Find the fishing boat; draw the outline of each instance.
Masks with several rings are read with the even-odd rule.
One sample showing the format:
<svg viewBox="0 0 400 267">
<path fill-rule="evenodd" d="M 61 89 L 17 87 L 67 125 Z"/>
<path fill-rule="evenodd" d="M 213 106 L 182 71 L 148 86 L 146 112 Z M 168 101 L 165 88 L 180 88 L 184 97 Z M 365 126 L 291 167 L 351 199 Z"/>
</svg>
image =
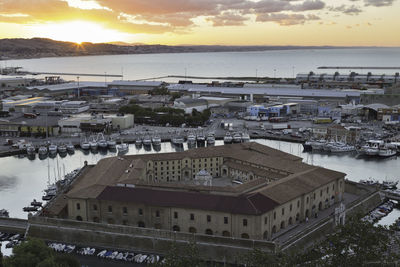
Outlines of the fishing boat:
<svg viewBox="0 0 400 267">
<path fill-rule="evenodd" d="M 224 142 L 225 144 L 229 144 L 232 143 L 233 139 L 233 138 L 230 133 L 231 132 L 226 132 L 225 136 L 224 137 Z"/>
<path fill-rule="evenodd" d="M 67 151 L 71 153 L 75 151 L 75 148 L 73 144 L 71 143 L 70 142 L 67 146 Z"/>
<path fill-rule="evenodd" d="M 394 149 L 390 148 L 387 146 L 382 146 L 384 147 L 380 147 L 378 152 L 378 156 L 381 157 L 391 157 L 397 154 L 397 151 Z"/>
<path fill-rule="evenodd" d="M 103 134 L 101 133 L 99 133 L 98 136 L 97 140 L 98 146 L 101 149 L 107 149 L 108 145 L 107 141 L 105 139 Z"/>
<path fill-rule="evenodd" d="M 42 202 L 36 201 L 36 199 L 33 199 L 32 203 L 31 201 L 31 206 L 35 207 L 38 206 L 36 207 L 41 207 L 42 206 Z"/>
<path fill-rule="evenodd" d="M 384 143 L 384 141 L 382 140 L 368 140 L 357 152 L 361 155 L 373 156 L 377 156 L 379 153 L 379 149 Z"/>
<path fill-rule="evenodd" d="M 175 136 L 174 138 L 173 136 L 172 142 L 174 145 L 179 146 L 183 146 L 184 140 L 185 139 L 181 136 Z"/>
<path fill-rule="evenodd" d="M 199 133 L 198 135 L 197 133 L 197 139 L 196 137 L 197 141 L 197 142 L 202 143 L 204 143 L 206 139 L 205 135 L 203 133 Z"/>
<path fill-rule="evenodd" d="M 5 209 L 0 209 L 0 217 L 9 217 L 9 212 Z"/>
<path fill-rule="evenodd" d="M 323 146 L 324 146 L 326 142 L 325 140 L 321 139 L 322 140 L 317 140 L 309 142 L 311 143 L 312 151 L 319 151 L 323 150 Z"/>
<path fill-rule="evenodd" d="M 339 153 L 352 152 L 356 150 L 355 146 L 342 143 L 338 143 L 330 147 L 330 152 L 333 153 Z"/>
<path fill-rule="evenodd" d="M 37 207 L 27 206 L 29 207 L 23 207 L 23 211 L 26 212 L 38 211 L 39 208 Z"/>
<path fill-rule="evenodd" d="M 123 143 L 117 145 L 116 147 L 118 151 L 118 154 L 124 154 L 128 152 L 129 150 L 129 145 L 125 143 L 121 142 Z"/>
<path fill-rule="evenodd" d="M 38 150 L 38 154 L 41 155 L 47 155 L 48 151 L 47 147 L 45 146 L 40 146 Z"/>
<path fill-rule="evenodd" d="M 65 144 L 62 144 L 58 145 L 57 149 L 59 153 L 66 153 L 67 151 L 67 146 Z"/>
<path fill-rule="evenodd" d="M 151 138 L 148 136 L 146 136 L 144 137 L 142 142 L 144 146 L 151 146 L 152 142 Z"/>
<path fill-rule="evenodd" d="M 87 140 L 86 137 L 85 139 L 81 141 L 80 145 L 81 149 L 85 150 L 89 150 L 90 148 L 90 144 Z"/>
<path fill-rule="evenodd" d="M 135 140 L 135 144 L 137 147 L 141 147 L 143 142 L 141 141 L 143 140 L 139 137 Z"/>
<path fill-rule="evenodd" d="M 188 144 L 195 144 L 196 142 L 196 137 L 195 135 L 191 133 L 191 134 L 188 135 L 187 140 Z"/>
<path fill-rule="evenodd" d="M 94 137 L 91 137 L 89 141 L 90 149 L 93 150 L 97 150 L 98 148 L 98 143 L 95 139 Z"/>
</svg>

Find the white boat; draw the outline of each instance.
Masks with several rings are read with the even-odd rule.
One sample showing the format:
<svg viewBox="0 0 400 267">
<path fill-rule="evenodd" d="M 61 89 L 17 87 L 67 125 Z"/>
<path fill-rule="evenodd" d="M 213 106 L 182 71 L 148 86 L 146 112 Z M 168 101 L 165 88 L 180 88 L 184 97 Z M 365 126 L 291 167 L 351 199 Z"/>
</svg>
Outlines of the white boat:
<svg viewBox="0 0 400 267">
<path fill-rule="evenodd" d="M 84 150 L 89 150 L 90 148 L 90 143 L 85 140 L 86 141 L 83 141 L 80 143 L 80 147 Z"/>
<path fill-rule="evenodd" d="M 227 144 L 232 143 L 233 139 L 233 138 L 230 133 L 231 132 L 227 132 L 225 136 L 224 137 L 224 143 Z"/>
<path fill-rule="evenodd" d="M 189 134 L 187 138 L 188 145 L 189 144 L 194 144 L 196 141 L 196 136 L 193 134 Z"/>
<path fill-rule="evenodd" d="M 144 146 L 151 146 L 152 142 L 151 138 L 149 136 L 145 136 L 143 139 L 143 141 L 142 141 Z"/>
<path fill-rule="evenodd" d="M 241 134 L 239 133 L 235 133 L 233 136 L 233 142 L 236 143 L 241 143 L 242 139 Z"/>
<path fill-rule="evenodd" d="M 91 140 L 90 142 L 89 140 L 90 149 L 93 150 L 97 150 L 98 146 L 98 142 L 94 141 L 96 140 Z"/>
<path fill-rule="evenodd" d="M 38 150 L 39 155 L 46 155 L 48 152 L 48 150 L 46 146 L 40 146 Z"/>
<path fill-rule="evenodd" d="M 122 154 L 127 153 L 129 149 L 129 145 L 125 143 L 120 143 L 122 144 L 118 144 L 116 147 L 118 151 L 118 154 Z"/>
<path fill-rule="evenodd" d="M 142 146 L 142 139 L 139 137 L 138 137 L 135 142 L 135 145 L 139 147 Z"/>
<path fill-rule="evenodd" d="M 244 142 L 249 142 L 250 141 L 250 137 L 248 133 L 242 133 L 241 141 Z"/>
<path fill-rule="evenodd" d="M 382 140 L 368 140 L 366 144 L 361 147 L 357 152 L 362 155 L 375 156 L 376 156 L 379 154 L 379 150 L 380 146 L 384 145 L 384 141 Z"/>
<path fill-rule="evenodd" d="M 183 145 L 184 141 L 184 138 L 181 136 L 175 136 L 177 137 L 173 137 L 172 142 L 173 144 L 179 146 Z"/>
<path fill-rule="evenodd" d="M 315 141 L 310 141 L 311 146 L 313 151 L 316 151 L 323 150 L 323 147 L 326 142 L 325 140 L 317 140 Z"/>
<path fill-rule="evenodd" d="M 330 147 L 330 152 L 333 153 L 340 153 L 351 152 L 356 150 L 355 146 L 350 145 L 341 143 L 338 143 Z"/>
<path fill-rule="evenodd" d="M 159 135 L 156 135 L 152 137 L 152 143 L 153 145 L 157 145 L 157 146 L 161 145 L 161 139 Z"/>
<path fill-rule="evenodd" d="M 215 139 L 214 134 L 210 133 L 207 135 L 207 143 L 208 145 L 212 145 L 215 144 Z"/>
<path fill-rule="evenodd" d="M 98 147 L 102 149 L 107 149 L 108 145 L 108 144 L 102 133 L 99 133 L 97 137 L 97 139 Z"/>
<path fill-rule="evenodd" d="M 66 153 L 67 151 L 67 146 L 65 144 L 62 144 L 58 145 L 57 149 L 59 153 Z"/>
<path fill-rule="evenodd" d="M 27 149 L 27 154 L 30 155 L 32 155 L 36 153 L 36 150 L 34 146 L 33 145 L 29 145 L 28 147 L 27 145 L 26 151 Z"/>
<path fill-rule="evenodd" d="M 109 149 L 115 149 L 116 147 L 116 141 L 112 139 L 110 139 L 107 141 L 107 145 Z"/>
<path fill-rule="evenodd" d="M 57 145 L 53 144 L 51 144 L 50 146 L 49 144 L 48 150 L 50 154 L 56 154 L 57 152 Z"/>
<path fill-rule="evenodd" d="M 198 142 L 205 142 L 206 138 L 203 133 L 199 133 L 201 134 L 197 134 L 197 138 L 196 138 Z"/>
<path fill-rule="evenodd" d="M 389 157 L 393 156 L 397 154 L 397 151 L 391 148 L 385 146 L 380 148 L 378 153 L 379 157 Z"/>
<path fill-rule="evenodd" d="M 75 150 L 75 148 L 73 144 L 71 143 L 69 143 L 66 147 L 68 152 L 74 152 Z"/>
<path fill-rule="evenodd" d="M 9 217 L 9 212 L 5 209 L 0 209 L 0 217 Z"/>
</svg>

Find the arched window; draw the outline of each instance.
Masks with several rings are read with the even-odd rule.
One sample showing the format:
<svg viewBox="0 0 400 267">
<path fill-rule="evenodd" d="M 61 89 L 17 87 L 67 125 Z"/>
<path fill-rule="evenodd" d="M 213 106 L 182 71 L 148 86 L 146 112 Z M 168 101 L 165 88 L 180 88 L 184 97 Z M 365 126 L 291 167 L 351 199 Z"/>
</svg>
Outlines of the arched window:
<svg viewBox="0 0 400 267">
<path fill-rule="evenodd" d="M 208 235 L 213 235 L 213 231 L 210 229 L 206 229 L 205 234 Z"/>
<path fill-rule="evenodd" d="M 241 236 L 241 238 L 245 239 L 249 239 L 249 235 L 246 233 L 242 233 Z"/>
<path fill-rule="evenodd" d="M 223 172 L 222 176 L 227 176 L 228 171 L 227 170 L 225 167 L 223 170 Z"/>
<path fill-rule="evenodd" d="M 79 210 L 80 210 L 80 203 L 76 203 L 76 209 Z"/>
<path fill-rule="evenodd" d="M 230 237 L 231 236 L 229 231 L 223 231 L 222 234 L 222 236 L 226 237 Z"/>
<path fill-rule="evenodd" d="M 322 210 L 322 202 L 319 202 L 318 209 L 321 210 Z"/>
<path fill-rule="evenodd" d="M 145 223 L 143 221 L 139 221 L 138 223 L 138 227 L 143 227 L 144 228 L 145 227 Z"/>
<path fill-rule="evenodd" d="M 297 213 L 296 216 L 296 222 L 300 221 L 299 220 L 299 213 Z"/>
<path fill-rule="evenodd" d="M 96 204 L 93 205 L 93 210 L 96 211 L 98 210 L 96 209 L 98 209 Z"/>
<path fill-rule="evenodd" d="M 272 228 L 272 234 L 276 233 L 276 227 L 275 224 Z"/>
<path fill-rule="evenodd" d="M 107 221 L 108 224 L 114 224 L 114 219 L 112 218 L 108 218 Z"/>
<path fill-rule="evenodd" d="M 285 227 L 285 223 L 286 222 L 282 221 L 280 227 L 282 229 L 286 228 Z"/>
<path fill-rule="evenodd" d="M 307 209 L 305 213 L 305 216 L 308 217 L 309 217 L 309 210 Z"/>
<path fill-rule="evenodd" d="M 99 223 L 99 218 L 97 217 L 93 217 L 93 222 L 98 223 Z"/>
<path fill-rule="evenodd" d="M 263 238 L 264 240 L 268 240 L 268 231 L 265 231 L 263 234 Z"/>
<path fill-rule="evenodd" d="M 293 221 L 292 222 L 292 217 L 290 217 L 288 221 L 288 224 L 291 225 L 292 225 Z"/>
<path fill-rule="evenodd" d="M 78 221 L 82 221 L 83 220 L 81 216 L 77 216 L 76 219 Z"/>
<path fill-rule="evenodd" d="M 162 228 L 160 223 L 155 223 L 154 226 L 155 229 L 161 229 Z"/>
<path fill-rule="evenodd" d="M 197 233 L 197 231 L 195 227 L 189 227 L 189 233 Z"/>
<path fill-rule="evenodd" d="M 172 228 L 173 231 L 178 232 L 180 231 L 180 227 L 178 225 L 174 225 Z"/>
</svg>

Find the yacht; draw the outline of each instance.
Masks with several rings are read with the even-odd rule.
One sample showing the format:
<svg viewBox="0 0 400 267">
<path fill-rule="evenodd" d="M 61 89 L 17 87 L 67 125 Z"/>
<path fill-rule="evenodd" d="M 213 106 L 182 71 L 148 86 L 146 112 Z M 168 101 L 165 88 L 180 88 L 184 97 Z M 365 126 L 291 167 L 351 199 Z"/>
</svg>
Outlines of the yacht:
<svg viewBox="0 0 400 267">
<path fill-rule="evenodd" d="M 32 145 L 28 145 L 26 148 L 27 152 L 28 155 L 32 155 L 36 153 L 36 151 L 35 147 L 31 144 Z"/>
<path fill-rule="evenodd" d="M 362 155 L 373 156 L 377 156 L 379 153 L 380 146 L 382 146 L 384 145 L 384 141 L 382 140 L 369 140 L 365 145 L 361 146 L 361 147 L 358 151 L 359 154 Z"/>
<path fill-rule="evenodd" d="M 244 142 L 249 142 L 250 141 L 250 137 L 248 133 L 246 132 L 247 133 L 242 133 L 241 141 Z"/>
<path fill-rule="evenodd" d="M 49 154 L 53 154 L 53 155 L 57 153 L 57 145 L 53 144 L 50 144 L 48 148 Z"/>
<path fill-rule="evenodd" d="M 144 146 L 151 146 L 152 142 L 151 138 L 149 136 L 145 136 L 143 139 L 143 141 L 142 141 Z"/>
<path fill-rule="evenodd" d="M 160 136 L 156 134 L 156 135 L 152 137 L 152 143 L 154 146 L 158 146 L 161 145 L 161 140 Z"/>
<path fill-rule="evenodd" d="M 230 133 L 231 132 L 227 132 L 225 136 L 224 137 L 224 142 L 225 144 L 229 144 L 232 143 L 233 139 L 233 138 Z"/>
<path fill-rule="evenodd" d="M 107 145 L 109 149 L 115 149 L 116 147 L 116 141 L 110 138 L 107 142 Z"/>
<path fill-rule="evenodd" d="M 70 142 L 66 147 L 68 152 L 70 152 L 70 153 L 75 151 L 75 149 L 74 145 Z"/>
<path fill-rule="evenodd" d="M 240 133 L 235 133 L 233 136 L 233 142 L 236 143 L 241 143 L 242 140 L 241 135 Z"/>
<path fill-rule="evenodd" d="M 189 134 L 187 138 L 187 140 L 188 144 L 192 144 L 196 143 L 196 136 L 193 134 Z"/>
<path fill-rule="evenodd" d="M 57 149 L 59 153 L 66 153 L 67 151 L 67 146 L 65 144 L 62 144 L 58 145 Z"/>
<path fill-rule="evenodd" d="M 129 145 L 125 143 L 121 142 L 121 144 L 118 144 L 116 147 L 118 151 L 118 154 L 124 154 L 128 152 L 129 150 Z"/>
<path fill-rule="evenodd" d="M 207 144 L 210 145 L 214 145 L 215 143 L 215 139 L 214 134 L 210 133 L 207 135 Z"/>
<path fill-rule="evenodd" d="M 39 155 L 47 155 L 48 151 L 48 150 L 46 146 L 40 146 L 38 150 Z"/>
</svg>

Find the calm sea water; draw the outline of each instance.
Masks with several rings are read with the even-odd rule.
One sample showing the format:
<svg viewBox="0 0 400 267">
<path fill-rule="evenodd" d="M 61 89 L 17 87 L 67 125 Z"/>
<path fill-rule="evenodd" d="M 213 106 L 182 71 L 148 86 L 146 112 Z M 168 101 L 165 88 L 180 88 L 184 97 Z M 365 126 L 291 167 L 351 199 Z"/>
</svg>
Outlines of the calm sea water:
<svg viewBox="0 0 400 267">
<path fill-rule="evenodd" d="M 311 71 L 333 73 L 335 70 L 316 70 L 320 66 L 367 66 L 394 67 L 399 66 L 400 58 L 400 48 L 359 48 L 355 49 L 310 49 L 251 52 L 186 53 L 158 54 L 124 55 L 93 56 L 77 57 L 69 57 L 30 59 L 0 61 L 0 66 L 19 66 L 29 71 L 41 71 L 71 73 L 124 74 L 124 79 L 129 80 L 158 77 L 169 75 L 185 75 L 185 71 L 188 76 L 209 76 L 213 77 L 238 76 L 246 76 L 293 77 L 298 73 Z M 81 80 L 104 81 L 105 77 L 81 77 Z M 370 70 L 374 73 L 382 73 L 393 74 L 395 70 Z M 75 76 L 65 76 L 66 79 L 76 79 Z M 369 70 L 358 70 L 359 73 L 365 73 Z M 350 70 L 341 70 L 342 73 L 346 73 Z M 114 78 L 107 78 L 108 82 Z"/>
<path fill-rule="evenodd" d="M 10 217 L 26 218 L 27 214 L 22 211 L 23 207 L 28 205 L 35 197 L 38 201 L 43 194 L 43 189 L 47 186 L 49 174 L 51 183 L 61 176 L 79 167 L 83 166 L 85 160 L 90 164 L 95 164 L 101 159 L 105 157 L 115 156 L 115 153 L 109 152 L 105 154 L 99 153 L 95 154 L 91 153 L 85 154 L 77 149 L 74 155 L 68 155 L 64 158 L 59 157 L 52 159 L 50 158 L 41 160 L 37 157 L 33 160 L 26 158 L 10 157 L 4 158 L 0 158 L 0 209 L 4 208 L 10 211 Z M 379 160 L 377 159 L 358 159 L 351 155 L 325 155 L 304 153 L 301 144 L 290 143 L 286 142 L 269 140 L 256 140 L 260 143 L 302 157 L 304 162 L 315 165 L 339 171 L 346 173 L 348 179 L 356 181 L 370 177 L 379 180 L 400 180 L 400 163 L 397 157 Z M 150 151 L 146 151 L 142 148 L 138 150 L 132 143 L 128 154 L 158 153 L 176 151 L 174 147 L 169 143 L 163 143 L 160 152 Z M 218 140 L 215 145 L 223 145 L 222 141 Z M 184 149 L 188 149 L 185 145 Z"/>
</svg>

